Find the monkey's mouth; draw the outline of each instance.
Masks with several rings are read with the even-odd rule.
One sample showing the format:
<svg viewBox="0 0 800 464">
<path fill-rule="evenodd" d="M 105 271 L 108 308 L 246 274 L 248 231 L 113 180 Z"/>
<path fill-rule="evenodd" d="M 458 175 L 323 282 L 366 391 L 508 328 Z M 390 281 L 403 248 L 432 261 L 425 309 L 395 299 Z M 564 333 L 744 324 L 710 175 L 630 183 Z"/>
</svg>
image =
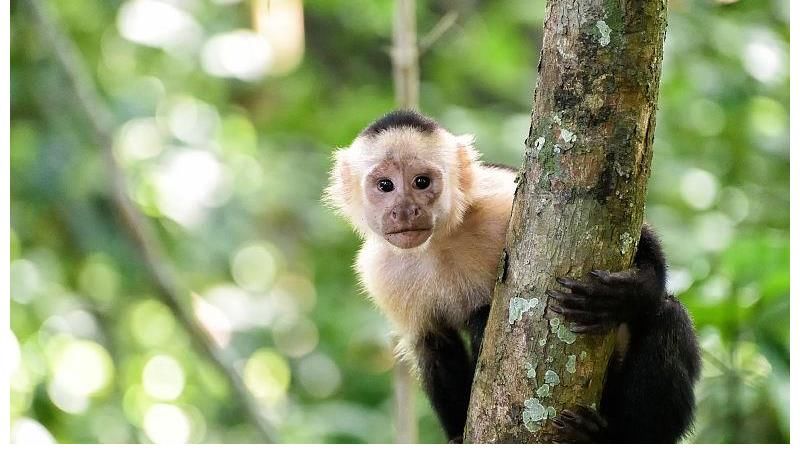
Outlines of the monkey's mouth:
<svg viewBox="0 0 800 464">
<path fill-rule="evenodd" d="M 428 239 L 432 233 L 432 228 L 426 228 L 415 227 L 402 229 L 384 233 L 385 237 L 391 244 L 404 249 L 413 248 L 423 244 Z"/>
</svg>

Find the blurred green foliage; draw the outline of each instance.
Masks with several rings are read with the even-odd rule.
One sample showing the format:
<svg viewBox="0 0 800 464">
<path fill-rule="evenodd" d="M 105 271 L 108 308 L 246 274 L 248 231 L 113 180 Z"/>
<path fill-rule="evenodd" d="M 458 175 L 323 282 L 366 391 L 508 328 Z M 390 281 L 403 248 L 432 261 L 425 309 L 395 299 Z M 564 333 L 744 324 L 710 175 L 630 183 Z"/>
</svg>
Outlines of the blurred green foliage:
<svg viewBox="0 0 800 464">
<path fill-rule="evenodd" d="M 251 28 L 251 4 L 234 0 L 173 0 L 143 19 L 135 9 L 155 0 L 48 2 L 75 41 L 116 119 L 115 154 L 125 167 L 132 198 L 149 216 L 194 297 L 196 314 L 229 356 L 285 442 L 388 442 L 393 440 L 389 327 L 358 289 L 350 266 L 359 242 L 349 229 L 319 202 L 333 148 L 347 144 L 365 124 L 394 106 L 389 59 L 393 2 L 366 0 L 311 0 L 304 3 L 305 54 L 298 68 L 279 76 L 260 76 L 269 70 L 258 55 L 262 42 L 212 41 L 228 32 Z M 109 183 L 85 118 L 24 2 L 12 1 L 11 308 L 15 370 L 12 381 L 12 428 L 15 441 L 102 442 L 246 442 L 259 440 L 219 373 L 190 344 L 187 334 L 158 299 L 136 252 L 124 236 L 109 198 Z M 705 359 L 693 442 L 788 442 L 789 340 L 788 0 L 752 1 L 671 0 L 647 219 L 661 232 L 671 265 L 669 286 L 686 302 L 701 336 Z M 421 58 L 422 108 L 457 133 L 473 132 L 486 160 L 519 164 L 527 131 L 544 15 L 544 1 L 431 0 L 417 2 L 421 35 L 448 11 L 458 10 L 460 20 Z M 426 401 L 417 400 L 421 442 L 444 440 Z M 221 76 L 214 62 L 248 80 Z"/>
</svg>

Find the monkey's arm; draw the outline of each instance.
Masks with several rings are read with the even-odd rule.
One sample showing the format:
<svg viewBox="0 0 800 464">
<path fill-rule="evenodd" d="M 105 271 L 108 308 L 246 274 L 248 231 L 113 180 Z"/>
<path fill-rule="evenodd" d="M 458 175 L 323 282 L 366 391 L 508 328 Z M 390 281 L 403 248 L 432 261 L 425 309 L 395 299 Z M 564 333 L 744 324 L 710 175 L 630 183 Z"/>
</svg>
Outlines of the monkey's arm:
<svg viewBox="0 0 800 464">
<path fill-rule="evenodd" d="M 550 294 L 559 304 L 551 309 L 571 321 L 575 332 L 600 332 L 625 324 L 630 335 L 623 358 L 610 366 L 600 406 L 600 414 L 584 407 L 562 413 L 553 423 L 563 430 L 563 441 L 586 442 L 676 442 L 686 432 L 692 421 L 694 406 L 693 386 L 699 373 L 700 362 L 695 334 L 687 313 L 679 301 L 672 296 L 665 296 L 665 267 L 663 253 L 656 237 L 648 227 L 643 229 L 633 269 L 618 273 L 594 271 L 588 281 L 581 282 L 570 279 L 559 279 L 560 283 L 570 289 L 572 293 L 554 292 Z"/>
<path fill-rule="evenodd" d="M 474 368 L 463 342 L 458 332 L 447 328 L 442 328 L 434 332 L 429 332 L 418 339 L 415 350 L 418 360 L 422 385 L 446 433 L 448 440 L 460 442 L 466 421 L 466 416 Z"/>
</svg>

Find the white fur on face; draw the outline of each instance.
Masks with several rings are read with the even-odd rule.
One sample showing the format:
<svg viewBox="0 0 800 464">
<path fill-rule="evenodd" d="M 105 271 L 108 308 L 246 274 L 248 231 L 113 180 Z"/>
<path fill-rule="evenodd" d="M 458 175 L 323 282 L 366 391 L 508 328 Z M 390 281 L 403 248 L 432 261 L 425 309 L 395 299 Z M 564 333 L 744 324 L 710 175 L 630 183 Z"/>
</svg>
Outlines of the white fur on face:
<svg viewBox="0 0 800 464">
<path fill-rule="evenodd" d="M 472 195 L 472 189 L 462 185 L 460 168 L 478 158 L 479 154 L 472 146 L 473 137 L 469 135 L 457 137 L 440 128 L 431 134 L 425 134 L 411 127 L 392 128 L 372 136 L 358 136 L 350 146 L 334 152 L 334 167 L 331 172 L 329 185 L 325 193 L 326 202 L 347 219 L 362 238 L 374 233 L 367 224 L 364 209 L 368 207 L 365 196 L 366 180 L 368 174 L 375 166 L 388 159 L 396 160 L 400 162 L 416 157 L 432 163 L 441 169 L 444 174 L 444 184 L 442 192 L 433 208 L 436 224 L 435 230 L 450 231 L 460 223 Z"/>
<path fill-rule="evenodd" d="M 456 137 L 442 128 L 426 135 L 412 128 L 393 128 L 369 137 L 359 137 L 348 147 L 336 151 L 330 184 L 326 190 L 326 200 L 351 223 L 364 240 L 355 265 L 362 287 L 388 317 L 399 334 L 410 340 L 441 323 L 454 327 L 462 327 L 472 311 L 490 302 L 498 263 L 505 240 L 515 187 L 515 173 L 481 164 L 471 136 Z M 366 219 L 365 179 L 370 170 L 387 159 L 401 161 L 417 157 L 434 164 L 442 171 L 443 188 L 433 207 L 435 222 L 433 235 L 421 246 L 406 250 L 393 246 L 368 226 Z"/>
</svg>

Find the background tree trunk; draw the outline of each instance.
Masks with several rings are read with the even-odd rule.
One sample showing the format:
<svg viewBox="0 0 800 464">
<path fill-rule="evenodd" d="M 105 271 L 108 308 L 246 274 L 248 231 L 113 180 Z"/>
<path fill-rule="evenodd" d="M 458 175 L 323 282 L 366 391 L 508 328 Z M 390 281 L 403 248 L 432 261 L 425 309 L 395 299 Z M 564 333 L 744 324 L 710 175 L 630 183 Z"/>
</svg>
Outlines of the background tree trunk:
<svg viewBox="0 0 800 464">
<path fill-rule="evenodd" d="M 416 0 L 396 0 L 393 21 L 393 40 L 391 54 L 396 104 L 399 108 L 410 109 L 419 107 L 419 69 L 416 24 Z M 414 379 L 407 361 L 397 358 L 393 370 L 395 443 L 416 443 L 418 439 Z"/>
<path fill-rule="evenodd" d="M 549 0 L 546 9 L 543 44 L 531 124 L 507 237 L 507 246 L 501 262 L 489 320 L 472 391 L 465 441 L 478 443 L 497 442 L 539 443 L 552 441 L 555 432 L 550 419 L 566 408 L 578 404 L 591 406 L 599 403 L 606 367 L 613 348 L 614 334 L 575 336 L 559 318 L 544 318 L 548 300 L 545 291 L 556 286 L 555 277 L 566 275 L 579 278 L 595 268 L 619 271 L 629 267 L 638 243 L 651 158 L 657 96 L 666 23 L 666 0 Z"/>
</svg>

